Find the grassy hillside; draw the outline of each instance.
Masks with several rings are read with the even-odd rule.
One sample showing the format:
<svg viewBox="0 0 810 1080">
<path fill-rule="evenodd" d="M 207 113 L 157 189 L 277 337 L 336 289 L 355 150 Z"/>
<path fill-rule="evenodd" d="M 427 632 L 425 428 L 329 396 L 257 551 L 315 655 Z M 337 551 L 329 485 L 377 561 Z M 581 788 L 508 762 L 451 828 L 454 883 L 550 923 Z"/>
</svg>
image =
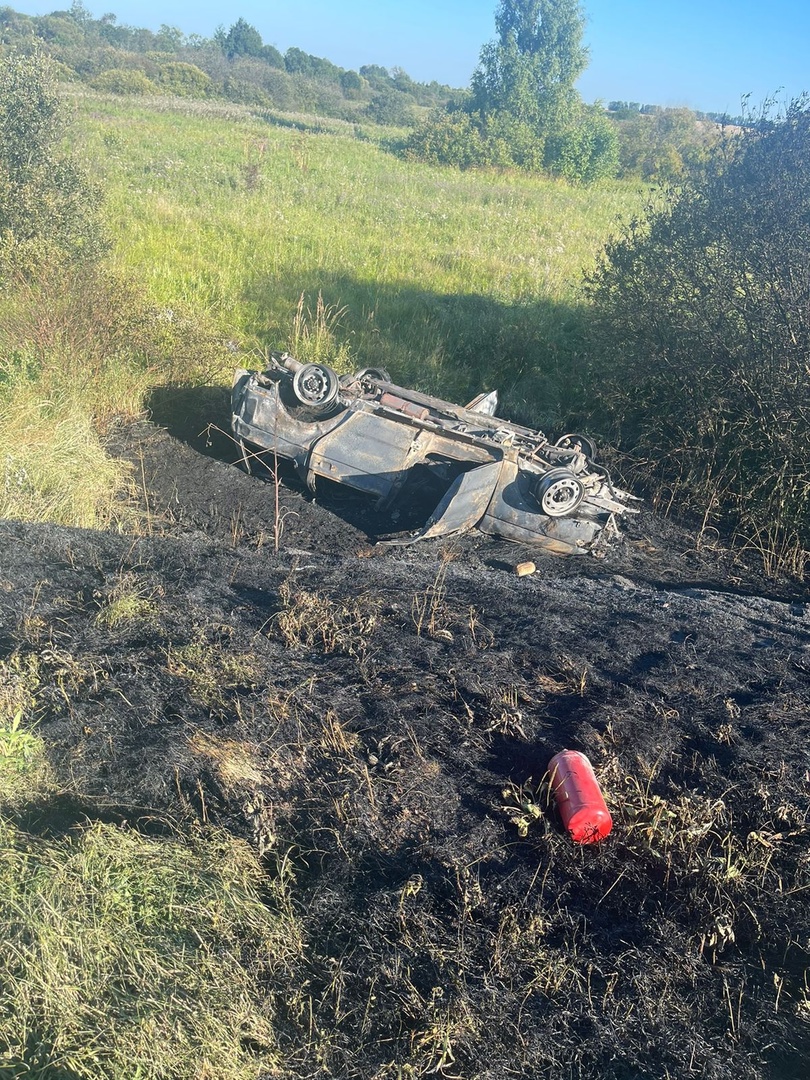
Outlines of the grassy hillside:
<svg viewBox="0 0 810 1080">
<path fill-rule="evenodd" d="M 151 296 L 169 309 L 180 300 L 213 314 L 229 335 L 242 344 L 302 346 L 291 337 L 298 300 L 314 314 L 319 293 L 333 324 L 334 338 L 350 350 L 352 362 L 388 366 L 397 377 L 458 396 L 497 384 L 509 393 L 511 404 L 547 424 L 557 411 L 560 364 L 571 359 L 582 268 L 590 266 L 620 215 L 627 217 L 640 205 L 636 188 L 620 183 L 578 190 L 553 181 L 508 175 L 468 174 L 406 162 L 386 151 L 369 133 L 334 121 L 325 132 L 269 124 L 244 110 L 180 103 L 155 109 L 140 102 L 82 96 L 77 99 L 80 129 L 88 162 L 106 191 L 118 262 L 146 283 Z"/>
</svg>

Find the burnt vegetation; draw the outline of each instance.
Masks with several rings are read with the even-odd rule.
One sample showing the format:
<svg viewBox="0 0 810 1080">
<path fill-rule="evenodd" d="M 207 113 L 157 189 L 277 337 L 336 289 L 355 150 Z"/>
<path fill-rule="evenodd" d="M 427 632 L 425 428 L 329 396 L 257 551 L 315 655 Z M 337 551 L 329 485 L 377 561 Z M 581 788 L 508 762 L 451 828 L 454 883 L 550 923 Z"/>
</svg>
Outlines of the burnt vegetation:
<svg viewBox="0 0 810 1080">
<path fill-rule="evenodd" d="M 7 675 L 37 669 L 36 712 L 51 768 L 72 793 L 72 812 L 46 795 L 4 812 L 33 835 L 52 836 L 101 818 L 130 833 L 199 837 L 224 828 L 251 845 L 267 879 L 269 912 L 287 928 L 268 956 L 247 936 L 242 955 L 273 1037 L 251 1047 L 256 1075 L 363 1077 L 798 1077 L 803 1075 L 810 1033 L 806 746 L 808 618 L 806 604 L 763 588 L 757 570 L 720 549 L 697 551 L 690 536 L 646 514 L 601 560 L 538 558 L 538 573 L 520 580 L 512 571 L 521 549 L 480 537 L 383 553 L 367 544 L 373 524 L 361 499 L 325 489 L 320 506 L 288 487 L 281 492 L 287 519 L 281 553 L 271 551 L 272 503 L 268 485 L 145 424 L 120 430 L 117 450 L 142 467 L 153 536 L 137 538 L 8 523 L 2 527 L 2 621 Z M 543 779 L 548 759 L 564 745 L 589 753 L 616 821 L 612 836 L 596 849 L 577 848 L 560 829 Z"/>
</svg>

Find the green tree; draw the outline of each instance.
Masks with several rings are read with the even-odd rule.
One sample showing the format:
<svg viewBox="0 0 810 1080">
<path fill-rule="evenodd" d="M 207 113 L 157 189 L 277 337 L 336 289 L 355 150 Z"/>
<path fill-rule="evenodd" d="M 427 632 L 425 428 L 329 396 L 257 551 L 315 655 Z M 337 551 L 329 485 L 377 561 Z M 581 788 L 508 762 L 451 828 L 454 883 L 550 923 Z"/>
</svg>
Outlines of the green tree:
<svg viewBox="0 0 810 1080">
<path fill-rule="evenodd" d="M 185 34 L 178 28 L 163 23 L 157 36 L 159 49 L 170 52 L 178 52 L 184 47 L 185 41 Z"/>
<path fill-rule="evenodd" d="M 541 129 L 558 122 L 558 113 L 567 109 L 578 99 L 573 86 L 588 64 L 588 52 L 582 43 L 584 16 L 578 0 L 501 0 L 495 16 L 498 39 L 483 46 L 478 67 L 472 78 L 472 109 L 484 115 L 494 112 L 507 112 L 520 121 Z"/>
<path fill-rule="evenodd" d="M 342 72 L 340 76 L 340 83 L 342 92 L 347 99 L 354 100 L 360 97 L 366 84 L 364 79 L 356 72 L 352 70 Z"/>
<path fill-rule="evenodd" d="M 269 44 L 265 44 L 262 49 L 260 56 L 269 66 L 283 70 L 285 67 L 284 58 L 280 51 L 274 46 Z"/>
<path fill-rule="evenodd" d="M 231 59 L 241 56 L 252 56 L 257 57 L 261 55 L 263 47 L 262 39 L 258 30 L 240 17 L 236 23 L 232 25 L 227 33 L 222 35 L 219 40 L 224 53 Z"/>
<path fill-rule="evenodd" d="M 104 246 L 97 214 L 99 195 L 88 183 L 83 173 L 62 146 L 66 123 L 64 106 L 58 91 L 55 63 L 40 52 L 14 51 L 0 62 L 0 261 L 7 265 L 11 258 L 20 270 L 33 269 L 38 259 L 57 251 L 76 259 L 96 256 Z"/>
<path fill-rule="evenodd" d="M 435 159 L 436 147 L 448 147 L 447 164 L 482 159 L 487 163 L 533 171 L 546 170 L 575 183 L 589 183 L 615 174 L 618 166 L 617 132 L 599 107 L 586 107 L 573 86 L 588 62 L 588 51 L 582 43 L 584 16 L 578 0 L 500 0 L 495 16 L 498 38 L 483 47 L 479 65 L 473 75 L 470 98 L 461 105 L 481 139 L 472 139 L 466 126 L 432 117 L 406 146 L 409 153 L 419 154 L 419 146 L 430 146 Z"/>
</svg>

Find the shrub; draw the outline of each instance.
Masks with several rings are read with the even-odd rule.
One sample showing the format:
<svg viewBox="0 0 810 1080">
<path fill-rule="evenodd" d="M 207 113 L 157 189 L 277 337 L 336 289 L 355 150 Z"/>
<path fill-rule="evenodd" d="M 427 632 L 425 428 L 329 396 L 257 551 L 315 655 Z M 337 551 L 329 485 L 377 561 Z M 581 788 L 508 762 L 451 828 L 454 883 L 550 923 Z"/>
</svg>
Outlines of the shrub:
<svg viewBox="0 0 810 1080">
<path fill-rule="evenodd" d="M 514 166 L 530 172 L 541 172 L 544 166 L 545 138 L 535 127 L 516 118 L 508 112 L 498 112 L 486 117 L 482 123 L 482 133 L 486 142 L 488 163 L 493 165 Z"/>
<path fill-rule="evenodd" d="M 659 497 L 698 509 L 708 519 L 722 521 L 770 548 L 810 544 L 810 488 L 805 467 L 810 436 L 807 358 L 810 348 L 810 112 L 806 98 L 793 103 L 779 121 L 764 120 L 711 151 L 707 164 L 649 213 L 646 223 L 635 222 L 609 247 L 589 286 L 594 305 L 592 373 L 608 411 L 605 418 Z"/>
<path fill-rule="evenodd" d="M 10 53 L 0 64 L 0 277 L 11 272 L 31 273 L 55 252 L 74 260 L 96 257 L 105 246 L 98 216 L 99 195 L 61 144 L 68 121 L 58 88 L 56 65 L 39 52 L 19 52 Z"/>
<path fill-rule="evenodd" d="M 528 172 L 552 172 L 571 182 L 586 183 L 615 175 L 618 165 L 618 144 L 614 126 L 601 110 L 595 107 L 577 115 L 576 121 L 551 134 L 505 110 L 495 111 L 483 115 L 462 110 L 444 110 L 435 113 L 412 134 L 405 144 L 407 155 L 436 164 L 451 164 L 463 169 L 489 166 L 521 169 Z"/>
<path fill-rule="evenodd" d="M 561 132 L 548 138 L 545 149 L 545 163 L 551 172 L 562 177 L 572 183 L 588 184 L 616 176 L 619 164 L 619 142 L 615 126 L 599 107 L 594 107 L 583 112 L 576 122 Z"/>
<path fill-rule="evenodd" d="M 629 112 L 620 115 L 616 120 L 620 149 L 620 165 L 622 175 L 676 182 L 690 169 L 705 161 L 708 149 L 723 137 L 723 129 L 712 121 L 701 120 L 687 108 L 663 109 L 653 113 Z"/>
<path fill-rule="evenodd" d="M 223 84 L 223 95 L 229 100 L 238 103 L 263 107 L 271 107 L 273 103 L 267 93 L 260 87 L 251 82 L 227 76 Z"/>
<path fill-rule="evenodd" d="M 212 81 L 206 73 L 194 65 L 181 62 L 170 62 L 162 65 L 159 71 L 159 81 L 162 88 L 175 95 L 197 98 L 205 97 L 210 91 Z"/>
<path fill-rule="evenodd" d="M 433 164 L 447 164 L 463 169 L 490 164 L 490 150 L 479 129 L 469 114 L 459 111 L 450 112 L 441 111 L 436 113 L 411 133 L 405 144 L 405 154 Z"/>
<path fill-rule="evenodd" d="M 411 96 L 395 89 L 383 88 L 374 93 L 366 109 L 367 116 L 377 123 L 390 125 L 405 126 L 413 125 L 415 120 L 414 101 Z"/>
<path fill-rule="evenodd" d="M 146 95 L 158 92 L 157 86 L 143 71 L 136 69 L 113 68 L 102 72 L 92 80 L 91 86 L 100 91 L 124 95 Z"/>
</svg>

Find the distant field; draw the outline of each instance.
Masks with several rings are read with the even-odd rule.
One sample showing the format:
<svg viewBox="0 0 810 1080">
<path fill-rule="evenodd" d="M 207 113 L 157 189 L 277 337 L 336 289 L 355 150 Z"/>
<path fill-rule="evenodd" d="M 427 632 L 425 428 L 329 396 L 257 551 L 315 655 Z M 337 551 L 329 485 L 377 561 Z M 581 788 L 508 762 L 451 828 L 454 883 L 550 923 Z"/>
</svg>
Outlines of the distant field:
<svg viewBox="0 0 810 1080">
<path fill-rule="evenodd" d="M 532 414 L 538 422 L 553 423 L 576 344 L 580 279 L 620 220 L 637 212 L 643 197 L 637 187 L 619 182 L 578 190 L 550 180 L 440 169 L 400 160 L 377 144 L 380 132 L 331 121 L 323 133 L 265 122 L 236 107 L 172 106 L 79 95 L 77 129 L 93 173 L 106 190 L 118 261 L 144 281 L 153 297 L 168 307 L 182 300 L 211 313 L 240 344 L 290 348 L 294 316 L 302 293 L 313 324 L 318 295 L 322 294 L 333 345 L 341 344 L 344 361 L 387 366 L 397 378 L 415 380 L 424 388 L 461 395 L 498 385 L 515 411 Z"/>
</svg>

